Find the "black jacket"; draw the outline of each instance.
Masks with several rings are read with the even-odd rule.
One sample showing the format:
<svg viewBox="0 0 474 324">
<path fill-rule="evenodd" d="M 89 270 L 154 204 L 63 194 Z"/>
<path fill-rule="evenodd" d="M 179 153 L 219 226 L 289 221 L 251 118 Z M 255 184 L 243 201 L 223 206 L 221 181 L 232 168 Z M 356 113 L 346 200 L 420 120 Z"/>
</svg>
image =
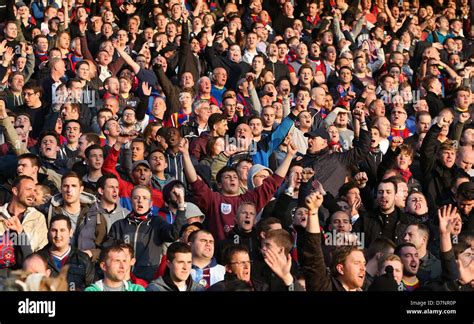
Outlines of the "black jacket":
<svg viewBox="0 0 474 324">
<path fill-rule="evenodd" d="M 247 247 L 249 251 L 250 259 L 255 260 L 259 255 L 260 248 L 260 244 L 256 230 L 254 229 L 249 233 L 245 233 L 240 230 L 236 225 L 229 233 L 226 239 L 218 242 L 215 256 L 219 264 L 223 264 L 225 251 L 229 246 L 237 245 L 241 245 Z"/>
<path fill-rule="evenodd" d="M 67 277 L 69 290 L 74 290 L 81 291 L 94 282 L 96 278 L 93 264 L 92 264 L 88 255 L 74 247 L 71 247 L 70 253 L 65 264 L 70 266 Z M 51 276 L 54 277 L 58 276 L 60 272 L 49 253 L 51 245 L 49 244 L 37 252 L 48 261 L 48 266 L 51 271 Z"/>
<path fill-rule="evenodd" d="M 207 291 L 227 291 L 226 286 L 230 283 L 236 280 L 239 280 L 235 274 L 233 274 L 226 272 L 225 277 L 224 275 L 224 280 L 221 281 L 216 283 L 208 288 Z M 249 290 L 254 291 L 268 291 L 270 290 L 268 285 L 267 284 L 251 278 L 250 282 L 246 284 L 248 284 Z"/>
<path fill-rule="evenodd" d="M 364 157 L 362 161 L 360 161 L 358 166 L 360 172 L 366 172 L 368 179 L 368 186 L 371 188 L 375 187 L 376 184 L 378 168 L 383 158 L 383 154 L 381 150 L 376 151 L 371 151 Z"/>
<path fill-rule="evenodd" d="M 427 198 L 430 210 L 434 210 L 438 208 L 441 202 L 442 197 L 446 197 L 448 194 L 452 185 L 452 182 L 455 177 L 457 168 L 455 165 L 449 169 L 442 165 L 437 156 L 439 153 L 440 143 L 437 138 L 442 129 L 435 123 L 429 130 L 424 138 L 422 146 L 420 150 L 420 161 L 421 167 L 424 173 L 423 191 Z"/>
<path fill-rule="evenodd" d="M 268 285 L 270 291 L 304 291 L 303 287 L 296 281 L 297 268 L 294 262 L 292 262 L 291 270 L 290 271 L 293 277 L 293 283 L 290 287 L 286 286 L 284 282 L 275 274 L 265 262 L 261 256 L 259 260 L 254 260 L 251 271 L 251 276 L 252 278 Z"/>
<path fill-rule="evenodd" d="M 185 72 L 189 72 L 193 75 L 193 79 L 196 83 L 200 77 L 202 71 L 203 71 L 199 57 L 193 54 L 191 50 L 190 44 L 189 33 L 189 29 L 187 21 L 182 23 L 182 29 L 178 63 L 178 79 Z"/>
<path fill-rule="evenodd" d="M 358 219 L 361 223 L 360 227 L 364 233 L 365 237 L 365 245 L 368 246 L 377 238 L 382 236 L 392 240 L 393 242 L 398 243 L 403 239 L 403 235 L 409 223 L 408 217 L 404 214 L 402 210 L 395 206 L 395 210 L 390 214 L 383 214 L 378 208 L 367 217 Z"/>
<path fill-rule="evenodd" d="M 312 167 L 315 172 L 315 178 L 324 186 L 325 190 L 331 193 L 335 196 L 338 192 L 339 188 L 344 184 L 345 178 L 348 173 L 348 168 L 355 165 L 369 153 L 371 136 L 369 132 L 361 129 L 359 138 L 354 139 L 353 143 L 354 148 L 348 151 L 339 153 L 330 153 L 329 147 L 315 154 L 311 154 L 307 153 L 301 160 L 302 165 L 305 167 Z"/>
<path fill-rule="evenodd" d="M 443 108 L 444 110 L 445 105 L 443 101 L 439 96 L 432 92 L 428 91 L 425 97 L 425 99 L 427 102 L 429 108 L 429 112 L 432 118 L 436 117 Z"/>
<path fill-rule="evenodd" d="M 222 67 L 227 70 L 228 76 L 225 88 L 230 89 L 238 90 L 237 84 L 240 78 L 244 76 L 251 70 L 251 66 L 245 62 L 242 61 L 238 63 L 232 61 L 226 57 L 218 56 L 215 51 L 214 47 L 206 46 L 205 53 L 205 60 L 209 63 L 211 68 Z"/>
<path fill-rule="evenodd" d="M 173 224 L 169 224 L 160 217 L 149 217 L 143 221 L 137 221 L 129 215 L 124 219 L 116 221 L 112 226 L 108 234 L 108 241 L 105 245 L 111 244 L 115 241 L 128 239 L 129 243 L 134 247 L 136 263 L 132 269 L 132 273 L 136 276 L 145 280 L 151 281 L 160 264 L 162 255 L 162 244 L 166 242 L 172 242 L 178 239 L 181 228 L 186 222 L 184 211 L 178 211 L 177 216 Z"/>
<path fill-rule="evenodd" d="M 448 251 L 440 254 L 440 258 L 442 271 L 441 277 L 438 281 L 430 282 L 416 290 L 420 291 L 468 291 L 472 292 L 474 290 L 470 284 L 463 284 L 459 282 L 459 273 L 457 268 L 456 261 L 453 250 Z"/>
</svg>

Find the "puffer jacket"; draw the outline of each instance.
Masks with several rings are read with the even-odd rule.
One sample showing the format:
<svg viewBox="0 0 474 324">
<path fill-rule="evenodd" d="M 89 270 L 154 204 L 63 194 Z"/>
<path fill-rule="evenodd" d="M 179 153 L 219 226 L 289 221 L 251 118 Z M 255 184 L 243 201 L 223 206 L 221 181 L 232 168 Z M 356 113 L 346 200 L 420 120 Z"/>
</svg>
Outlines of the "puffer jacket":
<svg viewBox="0 0 474 324">
<path fill-rule="evenodd" d="M 32 251 L 35 252 L 39 250 L 45 246 L 48 242 L 47 234 L 48 232 L 46 224 L 45 216 L 40 212 L 33 207 L 28 207 L 23 216 L 22 222 L 23 230 L 27 234 L 30 244 Z M 8 212 L 8 203 L 7 203 L 0 207 L 0 213 L 8 218 L 12 217 Z M 0 222 L 0 230 L 1 236 L 7 230 L 3 222 Z"/>
<path fill-rule="evenodd" d="M 98 258 L 100 253 L 100 249 L 107 235 L 107 220 L 102 214 L 98 212 L 98 206 L 96 197 L 91 194 L 84 192 L 82 192 L 80 197 L 81 209 L 77 222 L 73 237 L 71 240 L 71 246 L 76 247 L 80 250 L 90 250 L 92 253 L 92 260 L 95 262 Z M 63 204 L 63 199 L 61 194 L 58 194 L 52 197 L 50 205 L 48 209 L 48 224 L 55 215 L 63 214 L 62 210 Z"/>
</svg>

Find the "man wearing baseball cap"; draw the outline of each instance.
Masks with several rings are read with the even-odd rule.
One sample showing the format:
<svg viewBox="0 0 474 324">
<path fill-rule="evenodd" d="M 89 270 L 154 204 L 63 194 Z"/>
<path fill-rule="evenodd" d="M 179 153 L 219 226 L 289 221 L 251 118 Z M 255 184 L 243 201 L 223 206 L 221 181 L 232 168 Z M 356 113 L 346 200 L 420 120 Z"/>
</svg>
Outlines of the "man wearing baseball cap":
<svg viewBox="0 0 474 324">
<path fill-rule="evenodd" d="M 305 134 L 308 139 L 308 149 L 306 154 L 301 161 L 303 167 L 310 167 L 314 169 L 315 173 L 315 178 L 323 185 L 325 190 L 337 196 L 338 189 L 344 184 L 345 177 L 348 175 L 348 170 L 351 165 L 356 165 L 358 161 L 369 153 L 371 137 L 366 124 L 363 112 L 353 111 L 354 121 L 354 129 L 359 130 L 353 142 L 353 148 L 348 151 L 332 153 L 328 147 L 329 135 L 325 128 L 318 128 Z"/>
</svg>

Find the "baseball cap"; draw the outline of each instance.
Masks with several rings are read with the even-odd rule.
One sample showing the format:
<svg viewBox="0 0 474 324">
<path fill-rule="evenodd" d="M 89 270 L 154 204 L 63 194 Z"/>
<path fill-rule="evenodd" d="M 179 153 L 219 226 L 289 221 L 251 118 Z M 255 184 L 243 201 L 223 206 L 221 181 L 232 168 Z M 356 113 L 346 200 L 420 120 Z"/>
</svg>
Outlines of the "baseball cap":
<svg viewBox="0 0 474 324">
<path fill-rule="evenodd" d="M 137 167 L 141 165 L 143 165 L 150 169 L 151 169 L 149 162 L 145 160 L 137 160 L 139 161 L 135 161 L 132 165 L 132 171 Z"/>
<path fill-rule="evenodd" d="M 20 1 L 21 2 L 18 2 L 15 4 L 16 8 L 20 8 L 26 6 L 27 8 L 27 6 L 24 2 Z"/>
<path fill-rule="evenodd" d="M 330 141 L 330 137 L 329 134 L 326 129 L 321 127 L 311 131 L 304 134 L 305 137 L 310 137 L 314 138 L 316 137 L 320 137 L 327 140 L 328 142 Z"/>
</svg>

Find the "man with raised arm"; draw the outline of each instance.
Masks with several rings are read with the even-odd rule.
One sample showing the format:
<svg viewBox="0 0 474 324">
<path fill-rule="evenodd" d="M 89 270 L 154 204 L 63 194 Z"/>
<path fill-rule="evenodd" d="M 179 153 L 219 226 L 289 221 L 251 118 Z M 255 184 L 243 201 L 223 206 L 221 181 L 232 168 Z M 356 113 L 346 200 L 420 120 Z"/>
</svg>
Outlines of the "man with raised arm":
<svg viewBox="0 0 474 324">
<path fill-rule="evenodd" d="M 239 194 L 239 184 L 237 172 L 233 167 L 225 167 L 220 170 L 217 175 L 217 182 L 220 193 L 212 191 L 203 180 L 198 179 L 197 174 L 190 157 L 188 139 L 182 139 L 179 150 L 183 155 L 184 168 L 187 179 L 193 190 L 196 203 L 208 218 L 210 231 L 217 240 L 223 240 L 231 230 L 235 224 L 235 214 L 238 207 L 242 202 L 249 201 L 255 202 L 257 207 L 257 213 L 265 206 L 282 183 L 290 166 L 293 157 L 296 153 L 296 146 L 292 141 L 288 146 L 288 151 L 287 155 L 280 166 L 273 175 L 264 180 L 262 185 L 253 190 L 248 191 L 244 194 Z"/>
</svg>

